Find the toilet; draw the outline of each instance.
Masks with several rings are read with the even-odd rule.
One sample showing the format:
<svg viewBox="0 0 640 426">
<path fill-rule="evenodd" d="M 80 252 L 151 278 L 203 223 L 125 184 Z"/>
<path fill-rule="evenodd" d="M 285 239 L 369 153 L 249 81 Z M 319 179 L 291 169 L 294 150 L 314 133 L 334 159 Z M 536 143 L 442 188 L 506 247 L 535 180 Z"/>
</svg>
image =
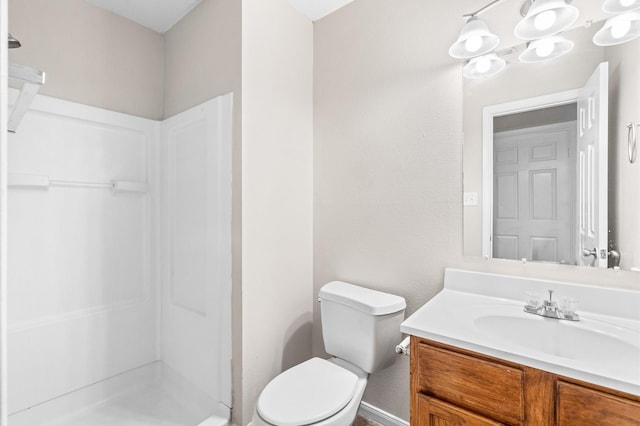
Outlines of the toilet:
<svg viewBox="0 0 640 426">
<path fill-rule="evenodd" d="M 402 297 L 334 280 L 324 285 L 318 295 L 321 308 L 321 321 L 325 350 L 333 357 L 327 360 L 314 357 L 283 372 L 272 380 L 264 389 L 258 399 L 250 426 L 301 426 L 305 425 L 324 426 L 348 426 L 354 421 L 370 374 L 391 364 L 395 353 L 394 349 L 401 337 L 400 325 L 403 320 L 406 303 Z"/>
</svg>

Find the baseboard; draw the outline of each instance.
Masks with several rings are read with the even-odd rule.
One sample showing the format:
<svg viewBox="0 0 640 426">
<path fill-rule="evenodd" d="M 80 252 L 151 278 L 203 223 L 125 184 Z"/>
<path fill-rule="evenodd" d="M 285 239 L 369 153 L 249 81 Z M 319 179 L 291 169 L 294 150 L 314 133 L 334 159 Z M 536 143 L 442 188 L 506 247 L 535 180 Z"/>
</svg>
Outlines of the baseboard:
<svg viewBox="0 0 640 426">
<path fill-rule="evenodd" d="M 381 424 L 385 426 L 409 426 L 409 422 L 365 402 L 361 402 L 358 412 L 362 416 L 372 420 Z"/>
</svg>

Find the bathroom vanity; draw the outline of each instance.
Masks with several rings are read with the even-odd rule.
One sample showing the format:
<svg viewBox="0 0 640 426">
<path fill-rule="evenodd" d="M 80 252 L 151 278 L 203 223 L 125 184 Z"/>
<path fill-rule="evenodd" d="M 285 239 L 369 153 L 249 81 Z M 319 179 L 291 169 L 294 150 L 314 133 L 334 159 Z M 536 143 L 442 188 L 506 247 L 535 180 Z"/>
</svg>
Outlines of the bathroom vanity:
<svg viewBox="0 0 640 426">
<path fill-rule="evenodd" d="M 401 331 L 411 335 L 411 425 L 446 425 L 640 425 L 640 292 L 591 287 L 448 269 L 445 275 L 445 289 L 402 323 Z M 580 321 L 568 321 L 529 314 L 524 308 L 527 293 L 549 291 L 578 300 Z"/>
<path fill-rule="evenodd" d="M 447 425 L 613 425 L 640 425 L 640 397 L 512 362 L 413 336 L 411 344 L 411 424 L 416 426 Z"/>
</svg>

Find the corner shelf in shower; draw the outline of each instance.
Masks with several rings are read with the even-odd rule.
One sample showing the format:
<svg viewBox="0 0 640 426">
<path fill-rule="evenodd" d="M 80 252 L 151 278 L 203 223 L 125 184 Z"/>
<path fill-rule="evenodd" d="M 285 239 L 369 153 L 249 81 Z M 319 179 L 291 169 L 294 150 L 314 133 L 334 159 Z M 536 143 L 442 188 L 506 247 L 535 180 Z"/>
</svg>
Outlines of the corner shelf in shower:
<svg viewBox="0 0 640 426">
<path fill-rule="evenodd" d="M 109 182 L 94 182 L 63 180 L 51 179 L 46 175 L 27 174 L 15 173 L 9 173 L 8 178 L 8 188 L 13 189 L 42 190 L 46 190 L 51 187 L 84 188 L 110 189 L 116 192 L 146 193 L 149 189 L 148 183 L 139 181 L 116 180 Z"/>
<path fill-rule="evenodd" d="M 45 72 L 29 67 L 16 64 L 9 64 L 8 70 L 10 78 L 16 79 L 22 81 L 22 86 L 20 92 L 11 112 L 6 129 L 11 133 L 15 133 L 17 128 L 36 96 L 40 88 L 45 82 Z"/>
</svg>

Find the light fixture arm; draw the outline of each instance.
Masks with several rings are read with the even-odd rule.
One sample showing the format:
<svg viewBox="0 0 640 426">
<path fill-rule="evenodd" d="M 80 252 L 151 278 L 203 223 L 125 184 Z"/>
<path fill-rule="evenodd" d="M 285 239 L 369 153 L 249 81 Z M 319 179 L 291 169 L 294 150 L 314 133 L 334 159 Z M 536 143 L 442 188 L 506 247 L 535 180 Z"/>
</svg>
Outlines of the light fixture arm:
<svg viewBox="0 0 640 426">
<path fill-rule="evenodd" d="M 496 4 L 504 0 L 494 0 L 489 3 L 481 8 L 471 13 L 463 14 L 462 17 L 465 18 L 473 18 L 485 11 Z"/>
<path fill-rule="evenodd" d="M 527 14 L 532 5 L 536 0 L 524 0 L 524 1 L 520 9 L 520 13 L 522 17 L 525 17 Z M 571 4 L 573 0 L 564 0 L 567 5 Z"/>
<path fill-rule="evenodd" d="M 503 0 L 494 0 L 489 3 L 474 12 L 468 13 L 462 15 L 463 18 L 472 18 L 476 17 L 481 13 L 485 11 Z M 535 0 L 524 0 L 524 1 L 520 9 L 520 14 L 524 17 L 527 13 L 531 6 Z M 566 4 L 571 4 L 573 0 L 565 0 Z"/>
</svg>

